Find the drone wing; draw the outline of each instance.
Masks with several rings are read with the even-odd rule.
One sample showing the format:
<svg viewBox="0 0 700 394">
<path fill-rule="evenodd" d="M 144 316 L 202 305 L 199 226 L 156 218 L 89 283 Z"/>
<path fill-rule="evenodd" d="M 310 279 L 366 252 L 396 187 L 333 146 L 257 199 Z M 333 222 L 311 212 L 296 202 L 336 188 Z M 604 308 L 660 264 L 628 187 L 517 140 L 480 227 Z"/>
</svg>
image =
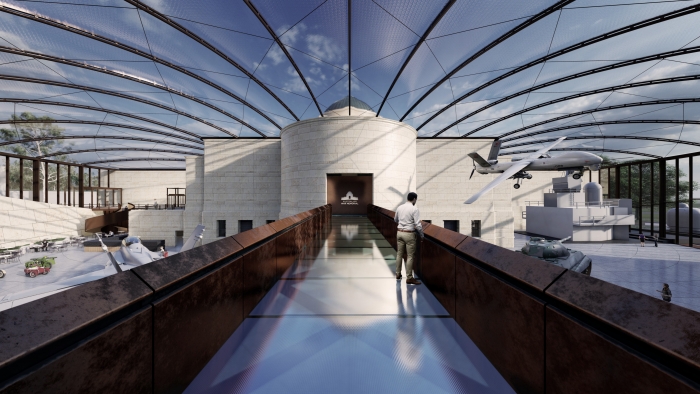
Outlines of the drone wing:
<svg viewBox="0 0 700 394">
<path fill-rule="evenodd" d="M 562 137 L 561 137 L 554 142 L 548 146 L 539 150 L 530 156 L 525 159 L 526 160 L 533 160 L 537 159 L 541 156 L 546 153 L 560 143 L 565 139 L 568 138 L 566 136 Z"/>
<path fill-rule="evenodd" d="M 482 189 L 467 200 L 464 204 L 470 204 L 474 202 L 480 198 L 484 194 L 500 184 L 526 167 L 532 162 L 532 159 L 527 159 L 515 162 L 506 170 L 500 175 Z"/>
</svg>

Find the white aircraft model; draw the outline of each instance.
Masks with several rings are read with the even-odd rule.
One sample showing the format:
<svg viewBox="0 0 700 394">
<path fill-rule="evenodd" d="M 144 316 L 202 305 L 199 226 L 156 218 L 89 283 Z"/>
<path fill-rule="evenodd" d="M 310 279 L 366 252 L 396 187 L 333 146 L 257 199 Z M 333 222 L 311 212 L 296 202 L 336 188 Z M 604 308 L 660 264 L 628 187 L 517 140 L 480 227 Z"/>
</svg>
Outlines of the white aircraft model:
<svg viewBox="0 0 700 394">
<path fill-rule="evenodd" d="M 162 258 L 158 253 L 151 252 L 140 243 L 140 238 L 136 237 L 128 237 L 123 241 L 120 249 L 123 259 L 121 266 L 112 253 L 102 241 L 98 235 L 102 249 L 109 256 L 109 263 L 106 264 L 104 269 L 98 270 L 90 273 L 59 281 L 53 283 L 6 295 L 0 299 L 0 311 L 4 310 L 36 300 L 68 289 L 82 284 L 104 278 Z M 183 246 L 180 251 L 181 252 L 191 249 L 195 246 L 196 242 L 202 239 L 205 227 L 202 225 L 198 225 Z M 131 238 L 135 238 L 136 242 L 127 245 L 124 241 Z"/>
<path fill-rule="evenodd" d="M 599 170 L 603 158 L 587 152 L 569 152 L 553 157 L 549 156 L 547 152 L 563 141 L 567 137 L 561 137 L 557 141 L 527 157 L 509 162 L 499 163 L 497 159 L 500 148 L 500 141 L 494 141 L 489 156 L 489 160 L 484 160 L 478 153 L 474 152 L 467 154 L 474 160 L 474 168 L 469 179 L 473 176 L 474 171 L 484 174 L 500 173 L 500 175 L 481 190 L 468 199 L 464 204 L 470 204 L 476 201 L 484 194 L 508 179 L 517 179 L 514 188 L 518 189 L 522 179 L 531 179 L 532 175 L 525 171 L 577 171 L 572 177 L 579 179 L 583 170 L 587 168 L 592 171 Z"/>
<path fill-rule="evenodd" d="M 152 252 L 142 245 L 140 237 L 134 236 L 129 236 L 122 241 L 122 246 L 120 250 L 124 263 L 129 265 L 136 266 L 142 265 L 163 258 L 161 254 Z M 181 252 L 191 249 L 196 243 L 198 241 L 202 239 L 205 229 L 205 225 L 198 225 L 183 246 L 180 251 Z"/>
</svg>

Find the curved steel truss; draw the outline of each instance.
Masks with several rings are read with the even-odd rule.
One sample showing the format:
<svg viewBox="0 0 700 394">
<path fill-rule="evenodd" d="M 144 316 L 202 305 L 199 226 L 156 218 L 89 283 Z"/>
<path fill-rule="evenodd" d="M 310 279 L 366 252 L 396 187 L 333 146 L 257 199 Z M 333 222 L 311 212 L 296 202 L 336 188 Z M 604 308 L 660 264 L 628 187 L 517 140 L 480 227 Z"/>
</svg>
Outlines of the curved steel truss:
<svg viewBox="0 0 700 394">
<path fill-rule="evenodd" d="M 602 149 L 586 148 L 586 151 L 606 152 L 627 154 L 648 157 L 656 159 L 662 158 L 662 156 L 638 152 L 624 150 L 606 149 Z M 539 150 L 522 150 L 520 151 L 515 151 L 502 154 L 503 155 L 512 155 L 521 154 L 534 153 Z M 582 151 L 582 149 L 570 148 L 554 148 L 548 152 L 565 151 Z"/>
<path fill-rule="evenodd" d="M 143 158 L 132 158 L 114 159 L 94 161 L 85 163 L 82 163 L 82 165 L 86 166 L 98 164 L 117 162 L 122 162 L 145 161 L 164 161 L 183 162 L 187 160 L 183 158 L 182 159 L 178 158 L 153 158 L 145 157 Z"/>
<path fill-rule="evenodd" d="M 162 135 L 183 140 L 197 143 L 201 143 L 200 140 L 190 138 L 174 134 L 152 129 L 132 125 L 98 121 L 84 120 L 60 119 L 58 120 L 52 120 L 47 123 L 62 124 L 81 124 L 96 125 L 100 126 L 122 128 L 141 131 L 156 134 Z M 35 120 L 0 120 L 0 124 L 31 124 L 42 123 Z"/>
<path fill-rule="evenodd" d="M 455 4 L 456 0 L 449 0 L 443 8 L 426 30 L 415 45 L 396 75 L 387 91 L 377 111 L 376 117 L 378 117 L 393 88 L 407 66 L 419 49 L 423 44 L 434 29 L 451 7 Z"/>
<path fill-rule="evenodd" d="M 123 0 L 128 3 L 158 19 L 162 22 L 174 28 L 208 49 L 223 59 L 243 73 L 254 82 L 257 84 L 269 94 L 277 101 L 298 121 L 299 119 L 289 107 L 262 82 L 251 73 L 221 51 L 205 40 L 176 22 L 152 8 L 144 4 L 137 0 Z"/>
<path fill-rule="evenodd" d="M 143 117 L 136 115 L 114 110 L 104 108 L 78 104 L 57 101 L 14 98 L 0 98 L 0 102 L 9 102 L 17 104 L 33 104 L 42 105 L 63 106 L 73 108 L 84 109 L 92 111 L 108 113 L 114 115 L 139 120 L 177 131 L 181 133 L 193 136 L 199 138 L 197 134 L 189 132 L 183 129 L 152 119 Z"/>
<path fill-rule="evenodd" d="M 306 79 L 291 55 L 288 51 L 286 47 L 262 15 L 252 3 L 250 0 L 243 0 L 260 22 L 265 28 L 285 55 L 294 68 L 306 88 L 312 99 L 321 117 L 323 117 L 323 113 Z M 297 121 L 300 119 L 295 117 Z"/>
<path fill-rule="evenodd" d="M 507 141 L 525 138 L 548 133 L 577 128 L 581 128 L 605 125 L 626 124 L 661 124 L 665 123 L 672 124 L 700 124 L 700 121 L 696 120 L 684 120 L 668 119 L 664 120 L 656 119 L 626 119 L 624 120 L 614 120 L 571 124 L 553 128 L 538 131 L 502 141 Z"/>
<path fill-rule="evenodd" d="M 42 23 L 74 33 L 116 47 L 165 66 L 175 70 L 212 87 L 233 98 L 262 116 L 274 125 L 279 129 L 281 127 L 262 111 L 234 93 L 219 85 L 209 80 L 182 67 L 153 55 L 114 40 L 106 38 L 94 33 L 85 31 L 65 24 L 40 15 L 33 15 L 0 4 L 0 11 Z"/>
<path fill-rule="evenodd" d="M 72 139 L 112 139 L 119 140 L 138 141 L 164 145 L 177 146 L 198 150 L 203 150 L 203 148 L 199 146 L 195 146 L 164 140 L 160 140 L 129 136 L 113 136 L 105 135 L 107 136 L 91 135 L 72 135 L 70 136 L 62 136 L 59 140 Z M 0 147 L 37 141 L 57 140 L 52 136 L 50 137 L 39 137 L 22 139 L 0 142 Z"/>
<path fill-rule="evenodd" d="M 216 111 L 228 117 L 245 126 L 265 138 L 268 137 L 256 128 L 234 115 L 223 109 L 198 98 L 155 82 L 135 77 L 119 72 L 88 64 L 85 62 L 79 62 L 35 52 L 21 50 L 4 46 L 0 46 L 0 52 L 40 59 L 86 69 L 113 76 L 148 86 L 165 91 L 192 101 Z M 234 133 L 226 132 L 231 136 L 235 137 Z M 275 123 L 279 129 L 281 127 Z"/>
<path fill-rule="evenodd" d="M 683 140 L 655 137 L 651 137 L 628 135 L 601 135 L 599 136 L 568 136 L 566 140 L 568 141 L 575 140 L 597 140 L 604 139 L 627 140 L 642 140 L 675 143 L 685 145 L 697 146 L 700 147 L 700 142 L 685 141 Z M 506 146 L 501 146 L 501 149 L 509 149 L 522 146 L 526 146 L 535 144 L 553 142 L 559 138 L 548 138 L 539 140 L 513 144 Z M 589 148 L 581 148 L 578 150 L 585 150 Z"/>
<path fill-rule="evenodd" d="M 436 83 L 413 104 L 399 120 L 403 121 L 409 113 L 440 86 L 463 68 L 499 44 L 540 20 L 573 2 L 575 0 L 561 0 L 556 3 L 528 19 L 514 28 L 505 33 L 485 46 L 444 76 L 441 80 Z"/>
<path fill-rule="evenodd" d="M 654 80 L 650 80 L 607 87 L 578 93 L 541 103 L 512 113 L 497 119 L 485 125 L 480 126 L 461 137 L 467 137 L 486 127 L 493 125 L 502 121 L 525 113 L 533 110 L 554 104 L 578 98 L 596 94 L 632 88 L 662 84 L 689 81 L 700 80 L 700 74 L 690 75 L 677 77 L 673 77 Z M 511 135 L 514 132 L 508 132 L 501 135 L 500 137 Z"/>
<path fill-rule="evenodd" d="M 696 46 L 678 50 L 661 53 L 642 57 L 600 67 L 573 74 L 534 86 L 509 95 L 485 105 L 474 111 L 464 116 L 442 129 L 433 136 L 435 137 L 467 119 L 487 109 L 517 97 L 554 85 L 575 79 L 606 71 L 655 60 L 660 60 L 669 57 L 678 56 L 693 53 L 700 52 L 700 46 Z M 427 121 L 417 128 L 419 130 Z M 479 130 L 483 128 L 488 126 L 484 125 L 479 128 Z M 469 133 L 474 133 L 478 130 L 473 130 Z"/>
<path fill-rule="evenodd" d="M 69 150 L 57 152 L 54 152 L 50 154 L 41 156 L 37 156 L 37 158 L 55 157 L 61 155 L 66 155 L 83 153 L 100 152 L 125 151 L 136 151 L 149 152 L 168 153 L 199 156 L 203 155 L 200 153 L 196 153 L 184 151 L 165 149 L 139 148 L 122 147 L 117 148 L 99 148 L 80 150 Z"/>
<path fill-rule="evenodd" d="M 597 112 L 601 112 L 610 110 L 643 106 L 655 105 L 672 104 L 695 103 L 700 102 L 700 98 L 685 98 L 681 99 L 652 100 L 641 102 L 636 102 L 610 106 L 604 107 L 599 107 L 583 111 L 572 113 L 549 119 L 539 122 L 511 131 L 506 135 L 511 135 L 525 130 L 543 125 L 549 123 L 573 117 L 580 116 Z M 518 136 L 505 139 L 499 138 L 502 142 L 523 138 Z"/>
<path fill-rule="evenodd" d="M 0 74 L 0 80 L 5 80 L 18 82 L 33 83 L 43 85 L 48 85 L 73 89 L 98 93 L 108 95 L 146 104 L 158 108 L 189 118 L 232 136 L 237 137 L 223 128 L 196 116 L 156 102 L 118 92 L 87 86 L 49 80 Z M 199 135 L 189 132 L 186 132 L 186 134 L 202 139 Z"/>
<path fill-rule="evenodd" d="M 700 5 L 694 5 L 625 26 L 620 28 L 597 36 L 548 54 L 516 68 L 488 81 L 466 93 L 442 108 L 421 124 L 417 129 L 417 131 L 448 109 L 476 93 L 498 82 L 532 67 L 557 57 L 596 43 L 643 28 L 700 11 Z"/>
</svg>

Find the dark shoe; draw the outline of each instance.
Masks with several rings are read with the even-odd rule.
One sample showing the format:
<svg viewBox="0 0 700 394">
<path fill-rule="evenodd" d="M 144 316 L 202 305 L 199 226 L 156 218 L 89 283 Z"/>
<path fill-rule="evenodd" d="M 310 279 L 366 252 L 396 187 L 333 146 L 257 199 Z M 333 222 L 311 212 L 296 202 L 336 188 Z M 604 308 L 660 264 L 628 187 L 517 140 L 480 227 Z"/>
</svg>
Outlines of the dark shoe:
<svg viewBox="0 0 700 394">
<path fill-rule="evenodd" d="M 399 280 L 403 279 L 402 278 L 402 276 L 403 275 L 400 274 L 396 275 L 396 279 Z"/>
<path fill-rule="evenodd" d="M 407 279 L 406 284 L 411 285 L 420 285 L 421 283 L 421 282 L 415 279 Z"/>
</svg>

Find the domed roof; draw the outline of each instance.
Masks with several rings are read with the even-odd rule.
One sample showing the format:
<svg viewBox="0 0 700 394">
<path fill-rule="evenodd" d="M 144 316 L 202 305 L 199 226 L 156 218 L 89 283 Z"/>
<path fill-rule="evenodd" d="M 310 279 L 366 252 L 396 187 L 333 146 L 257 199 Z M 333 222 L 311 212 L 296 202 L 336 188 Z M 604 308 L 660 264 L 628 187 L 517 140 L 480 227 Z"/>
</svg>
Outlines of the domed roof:
<svg viewBox="0 0 700 394">
<path fill-rule="evenodd" d="M 347 96 L 339 100 L 327 107 L 326 111 L 330 111 L 348 107 L 349 106 L 360 109 L 372 111 L 372 109 L 369 105 L 362 101 L 354 97 L 350 96 Z"/>
</svg>

